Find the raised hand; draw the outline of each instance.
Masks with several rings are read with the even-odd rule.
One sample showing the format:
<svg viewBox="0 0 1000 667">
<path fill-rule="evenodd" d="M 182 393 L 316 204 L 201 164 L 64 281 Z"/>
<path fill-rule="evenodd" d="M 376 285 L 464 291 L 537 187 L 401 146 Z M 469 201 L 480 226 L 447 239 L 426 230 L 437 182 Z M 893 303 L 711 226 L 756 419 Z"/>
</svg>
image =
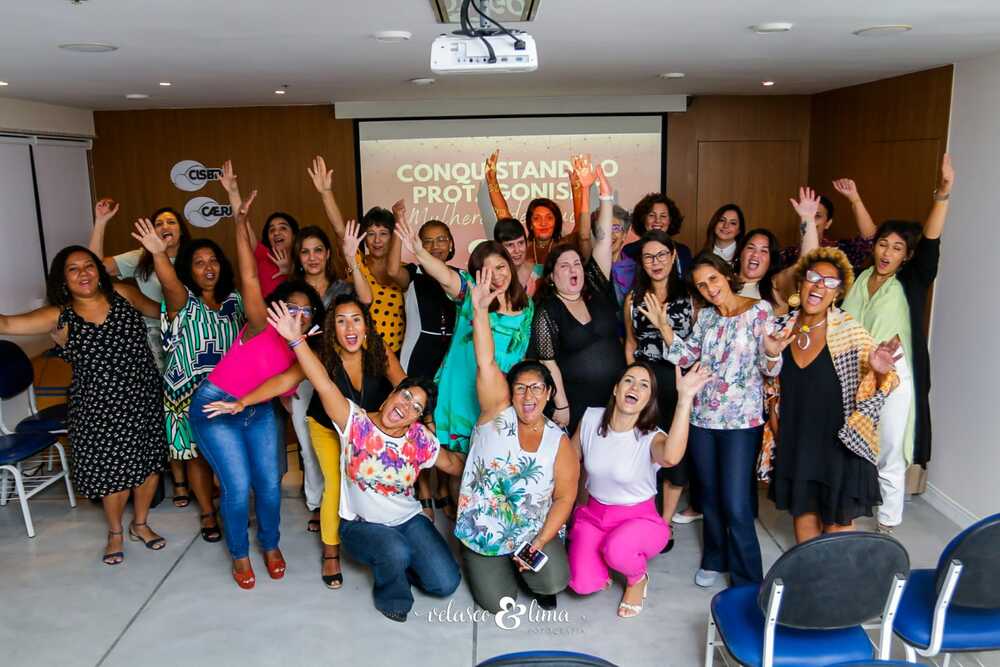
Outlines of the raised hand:
<svg viewBox="0 0 1000 667">
<path fill-rule="evenodd" d="M 406 205 L 404 199 L 399 199 L 393 204 L 391 209 L 394 216 L 397 222 L 400 220 L 405 220 L 406 210 Z"/>
<path fill-rule="evenodd" d="M 233 415 L 238 414 L 245 409 L 245 405 L 240 401 L 231 402 L 223 401 L 216 401 L 203 406 L 203 411 L 209 419 L 222 415 Z"/>
<path fill-rule="evenodd" d="M 249 210 L 258 193 L 258 190 L 253 190 L 244 202 L 243 200 L 239 209 L 236 213 L 238 221 L 247 221 Z"/>
<path fill-rule="evenodd" d="M 636 306 L 639 311 L 656 329 L 661 330 L 665 327 L 670 328 L 669 319 L 667 313 L 667 304 L 660 304 L 652 290 L 646 292 L 643 299 L 643 303 Z"/>
<path fill-rule="evenodd" d="M 227 193 L 239 195 L 239 190 L 237 180 L 238 178 L 234 171 L 231 160 L 227 160 L 223 163 L 222 172 L 219 181 Z"/>
<path fill-rule="evenodd" d="M 709 368 L 699 363 L 695 363 L 686 374 L 682 374 L 680 367 L 675 367 L 676 386 L 679 398 L 693 398 L 712 378 L 712 374 Z"/>
<path fill-rule="evenodd" d="M 110 198 L 102 198 L 96 203 L 94 211 L 95 213 L 94 224 L 105 224 L 113 218 L 117 213 L 119 209 L 119 204 Z"/>
<path fill-rule="evenodd" d="M 801 220 L 813 221 L 817 212 L 819 204 L 819 197 L 810 187 L 800 187 L 798 201 L 793 198 L 789 200 L 793 208 L 798 214 Z"/>
<path fill-rule="evenodd" d="M 849 178 L 840 178 L 832 182 L 834 189 L 849 200 L 850 202 L 854 203 L 860 200 L 860 196 L 855 181 Z"/>
<path fill-rule="evenodd" d="M 150 220 L 146 218 L 141 218 L 136 221 L 135 226 L 136 231 L 131 234 L 150 254 L 155 255 L 165 253 L 167 249 L 166 243 L 159 236 Z"/>
<path fill-rule="evenodd" d="M 333 170 L 328 170 L 324 159 L 321 155 L 313 158 L 312 167 L 306 168 L 316 190 L 320 193 L 332 191 L 332 180 Z"/>
<path fill-rule="evenodd" d="M 949 194 L 952 187 L 955 175 L 951 160 L 950 154 L 945 153 L 942 160 L 940 179 L 937 191 L 938 195 L 944 195 Z"/>
<path fill-rule="evenodd" d="M 488 157 L 485 163 L 485 174 L 486 178 L 489 183 L 496 183 L 497 180 L 496 167 L 499 157 L 500 149 L 498 148 Z"/>
<path fill-rule="evenodd" d="M 897 336 L 892 339 L 881 343 L 872 350 L 869 356 L 869 364 L 874 371 L 879 375 L 885 375 L 895 369 L 895 361 L 902 357 L 901 342 Z"/>
<path fill-rule="evenodd" d="M 268 323 L 284 338 L 289 341 L 293 341 L 302 337 L 301 315 L 300 311 L 293 315 L 289 312 L 286 304 L 280 300 L 272 303 L 268 310 Z"/>
<path fill-rule="evenodd" d="M 500 289 L 494 290 L 492 287 L 492 269 L 487 268 L 477 272 L 475 284 L 470 287 L 470 291 L 471 301 L 475 312 L 487 311 L 494 300 L 504 291 Z"/>
<path fill-rule="evenodd" d="M 365 234 L 360 231 L 360 226 L 355 220 L 348 220 L 345 226 L 345 233 L 342 245 L 342 250 L 345 258 L 349 266 L 355 269 L 355 259 L 360 245 L 364 238 Z"/>
<path fill-rule="evenodd" d="M 594 166 L 599 185 L 599 193 L 601 197 L 608 197 L 613 195 L 613 191 L 601 165 Z"/>
<path fill-rule="evenodd" d="M 403 219 L 397 219 L 394 232 L 401 242 L 404 249 L 412 255 L 420 262 L 418 251 L 423 249 L 422 245 L 419 241 L 417 228 L 413 227 Z"/>
<path fill-rule="evenodd" d="M 588 154 L 578 154 L 571 157 L 573 175 L 583 188 L 588 190 L 598 177 L 594 166 L 591 162 L 591 156 Z"/>
<path fill-rule="evenodd" d="M 293 260 L 289 251 L 281 248 L 273 248 L 268 254 L 268 258 L 277 265 L 278 271 L 271 276 L 272 280 L 283 275 L 290 275 L 292 270 Z"/>
<path fill-rule="evenodd" d="M 798 318 L 797 314 L 789 320 L 783 328 L 777 329 L 764 336 L 763 341 L 764 350 L 769 357 L 778 357 L 791 343 L 795 334 L 795 328 Z"/>
</svg>

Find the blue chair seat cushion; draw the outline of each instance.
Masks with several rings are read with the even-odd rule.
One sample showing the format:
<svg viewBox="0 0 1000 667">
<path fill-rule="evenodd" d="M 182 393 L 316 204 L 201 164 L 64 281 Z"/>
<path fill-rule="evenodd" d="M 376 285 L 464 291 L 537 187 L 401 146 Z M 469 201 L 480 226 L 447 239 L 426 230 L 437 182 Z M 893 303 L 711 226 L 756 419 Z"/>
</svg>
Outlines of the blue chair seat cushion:
<svg viewBox="0 0 1000 667">
<path fill-rule="evenodd" d="M 774 665 L 788 667 L 826 667 L 836 663 L 872 659 L 874 649 L 866 633 L 860 626 L 833 630 L 803 630 L 778 625 L 775 632 L 774 653 Z M 765 619 L 757 603 L 758 585 L 747 585 L 728 589 L 716 595 L 711 602 L 711 611 L 719 635 L 732 656 L 742 665 L 750 667 L 761 667 L 763 655 Z"/>
<path fill-rule="evenodd" d="M 894 633 L 911 646 L 926 649 L 930 643 L 934 607 L 937 599 L 936 582 L 936 570 L 931 569 L 911 570 L 900 604 L 894 624 Z M 947 612 L 941 650 L 947 652 L 980 651 L 1000 649 L 1000 610 L 959 607 L 952 605 Z"/>
<path fill-rule="evenodd" d="M 56 441 L 52 434 L 46 433 L 27 433 L 0 436 L 0 465 L 10 465 L 27 458 L 45 449 Z"/>
<path fill-rule="evenodd" d="M 615 665 L 601 658 L 581 653 L 556 650 L 537 650 L 512 653 L 496 656 L 479 663 L 477 667 L 519 667 L 523 666 L 546 667 L 615 667 Z"/>
<path fill-rule="evenodd" d="M 16 433 L 63 433 L 67 431 L 68 407 L 64 402 L 42 409 L 38 413 L 19 422 L 15 428 Z"/>
</svg>

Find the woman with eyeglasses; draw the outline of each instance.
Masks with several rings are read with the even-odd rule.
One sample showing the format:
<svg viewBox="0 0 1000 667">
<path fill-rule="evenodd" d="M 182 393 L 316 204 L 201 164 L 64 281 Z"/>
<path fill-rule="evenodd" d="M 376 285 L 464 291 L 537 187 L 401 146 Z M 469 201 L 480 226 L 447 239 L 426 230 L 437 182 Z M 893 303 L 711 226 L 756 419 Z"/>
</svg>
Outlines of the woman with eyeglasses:
<svg viewBox="0 0 1000 667">
<path fill-rule="evenodd" d="M 460 475 L 465 458 L 441 447 L 431 431 L 420 422 L 433 412 L 437 393 L 434 383 L 423 378 L 407 378 L 401 381 L 376 410 L 368 411 L 343 394 L 317 355 L 306 345 L 301 314 L 292 314 L 283 302 L 271 305 L 270 324 L 285 339 L 340 436 L 341 451 L 340 537 L 349 554 L 373 570 L 375 608 L 392 621 L 404 622 L 413 604 L 412 584 L 429 594 L 443 598 L 453 593 L 460 581 L 459 568 L 444 539 L 424 514 L 415 496 L 415 483 L 420 470 L 435 467 L 450 475 Z"/>
<path fill-rule="evenodd" d="M 895 363 L 900 385 L 888 398 L 883 408 L 879 432 L 879 480 L 883 502 L 878 511 L 879 530 L 888 533 L 902 522 L 908 464 L 915 462 L 924 466 L 930 458 L 931 428 L 929 403 L 930 365 L 925 326 L 927 294 L 936 277 L 940 254 L 940 239 L 947 216 L 949 199 L 954 179 L 950 156 L 945 154 L 941 164 L 939 185 L 933 194 L 933 206 L 924 226 L 916 222 L 888 221 L 880 225 L 874 237 L 873 266 L 865 270 L 847 293 L 842 309 L 852 315 L 878 340 L 899 339 L 904 356 Z"/>
<path fill-rule="evenodd" d="M 623 346 L 618 336 L 618 306 L 609 280 L 611 260 L 611 239 L 608 230 L 611 214 L 611 187 L 598 167 L 600 177 L 601 215 L 595 235 L 594 256 L 585 264 L 574 246 L 561 244 L 552 249 L 547 258 L 541 286 L 535 296 L 537 309 L 532 325 L 532 338 L 529 355 L 541 361 L 553 376 L 555 387 L 553 420 L 573 433 L 586 408 L 603 405 L 624 366 Z"/>
<path fill-rule="evenodd" d="M 736 251 L 746 231 L 744 213 L 738 205 L 730 203 L 719 207 L 711 217 L 707 226 L 705 243 L 701 252 L 711 252 L 731 263 L 736 260 Z"/>
<path fill-rule="evenodd" d="M 230 348 L 195 392 L 189 412 L 193 438 L 218 477 L 221 489 L 220 508 L 225 539 L 232 558 L 232 576 L 238 587 L 252 589 L 256 581 L 249 555 L 248 523 L 250 491 L 253 490 L 259 542 L 270 578 L 279 579 L 285 575 L 286 564 L 278 545 L 281 495 L 281 467 L 285 454 L 274 409 L 270 403 L 247 407 L 240 400 L 269 379 L 290 370 L 296 363 L 295 354 L 267 321 L 267 303 L 286 302 L 298 313 L 306 332 L 311 328 L 314 318 L 323 321 L 323 303 L 316 291 L 302 280 L 285 280 L 265 301 L 257 274 L 257 264 L 253 255 L 253 231 L 248 219 L 248 210 L 256 195 L 255 190 L 244 203 L 237 191 L 229 196 L 237 215 L 236 242 L 243 301 L 247 322 Z"/>
<path fill-rule="evenodd" d="M 684 217 L 676 203 L 663 193 L 648 193 L 633 208 L 631 219 L 635 234 L 640 238 L 650 231 L 656 230 L 665 232 L 671 239 L 680 233 Z M 691 263 L 692 255 L 690 248 L 684 244 L 674 241 L 676 256 L 674 268 L 679 278 L 683 279 Z M 641 251 L 639 241 L 632 241 L 623 247 L 623 257 L 631 259 L 634 263 L 638 263 Z M 628 283 L 626 292 L 633 287 L 635 283 Z"/>
<path fill-rule="evenodd" d="M 473 308 L 473 335 L 477 366 L 476 391 L 481 411 L 473 431 L 468 457 L 462 479 L 455 530 L 473 597 L 479 606 L 492 613 L 500 612 L 504 597 L 517 598 L 519 577 L 544 609 L 556 608 L 556 595 L 566 588 L 569 576 L 566 552 L 558 533 L 569 518 L 577 494 L 579 464 L 562 429 L 543 414 L 556 389 L 552 377 L 545 366 L 534 360 L 520 361 L 504 375 L 496 361 L 488 307 L 502 291 L 494 288 L 489 268 L 478 274 L 475 286 L 470 289 Z M 535 573 L 516 554 L 527 543 L 530 553 L 543 552 L 549 561 Z"/>
<path fill-rule="evenodd" d="M 788 511 L 793 516 L 796 541 L 800 543 L 825 533 L 853 530 L 856 517 L 872 515 L 872 507 L 881 503 L 878 481 L 879 417 L 887 397 L 898 383 L 893 358 L 900 353 L 898 340 L 877 345 L 858 321 L 835 306 L 853 285 L 854 274 L 846 255 L 838 249 L 820 248 L 801 258 L 795 267 L 800 307 L 790 317 L 791 335 L 780 354 L 769 350 L 766 359 L 782 364 L 779 376 L 778 431 L 775 438 L 769 495 L 778 509 Z M 766 449 L 761 458 L 766 466 L 772 459 Z"/>
<path fill-rule="evenodd" d="M 675 365 L 665 358 L 662 337 L 657 327 L 641 311 L 649 294 L 659 309 L 665 308 L 674 334 L 683 338 L 689 336 L 693 320 L 693 304 L 685 284 L 674 270 L 677 254 L 675 244 L 664 231 L 655 229 L 646 232 L 638 242 L 641 267 L 635 287 L 626 298 L 624 309 L 625 331 L 625 362 L 630 365 L 638 361 L 648 364 L 656 376 L 657 388 L 656 396 L 660 429 L 668 429 L 673 419 L 678 397 L 675 381 Z M 666 523 L 689 523 L 701 518 L 696 484 L 691 468 L 690 455 L 685 454 L 675 465 L 662 468 L 659 473 L 662 495 L 662 517 Z M 689 488 L 689 506 L 681 513 L 676 512 L 684 488 Z M 664 545 L 668 551 L 674 545 L 672 539 Z"/>
</svg>

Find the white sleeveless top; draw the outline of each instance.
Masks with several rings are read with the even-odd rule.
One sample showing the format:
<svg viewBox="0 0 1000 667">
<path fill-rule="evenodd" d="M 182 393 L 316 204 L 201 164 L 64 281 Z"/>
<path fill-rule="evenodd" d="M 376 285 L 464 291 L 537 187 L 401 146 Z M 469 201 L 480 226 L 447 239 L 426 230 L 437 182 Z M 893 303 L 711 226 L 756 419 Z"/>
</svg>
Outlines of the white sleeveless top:
<svg viewBox="0 0 1000 667">
<path fill-rule="evenodd" d="M 532 540 L 542 528 L 551 505 L 554 486 L 554 466 L 563 432 L 555 423 L 547 419 L 538 450 L 532 453 L 521 449 L 518 437 L 518 420 L 513 406 L 509 406 L 490 422 L 476 425 L 470 439 L 470 448 L 462 478 L 455 532 L 455 536 L 469 549 L 484 556 L 511 555 L 521 543 Z"/>
<path fill-rule="evenodd" d="M 589 494 L 602 504 L 618 506 L 634 505 L 648 500 L 656 495 L 656 475 L 661 466 L 653 461 L 650 448 L 653 440 L 662 431 L 658 428 L 643 435 L 634 430 L 619 432 L 609 429 L 604 437 L 597 432 L 606 408 L 590 407 L 586 411 L 579 424 L 583 462 L 587 475 L 586 484 Z"/>
</svg>

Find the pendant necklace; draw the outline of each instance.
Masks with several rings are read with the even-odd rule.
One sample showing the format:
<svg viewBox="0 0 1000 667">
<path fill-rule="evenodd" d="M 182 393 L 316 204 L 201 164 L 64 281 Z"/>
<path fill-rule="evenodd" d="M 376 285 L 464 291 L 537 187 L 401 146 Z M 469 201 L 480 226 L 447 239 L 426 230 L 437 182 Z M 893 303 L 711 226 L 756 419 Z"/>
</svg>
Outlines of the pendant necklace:
<svg viewBox="0 0 1000 667">
<path fill-rule="evenodd" d="M 809 335 L 810 331 L 823 327 L 827 323 L 825 318 L 819 323 L 811 326 L 806 324 L 801 325 L 797 334 L 796 335 L 796 344 L 800 350 L 804 351 L 808 349 L 811 343 L 811 339 Z"/>
</svg>

